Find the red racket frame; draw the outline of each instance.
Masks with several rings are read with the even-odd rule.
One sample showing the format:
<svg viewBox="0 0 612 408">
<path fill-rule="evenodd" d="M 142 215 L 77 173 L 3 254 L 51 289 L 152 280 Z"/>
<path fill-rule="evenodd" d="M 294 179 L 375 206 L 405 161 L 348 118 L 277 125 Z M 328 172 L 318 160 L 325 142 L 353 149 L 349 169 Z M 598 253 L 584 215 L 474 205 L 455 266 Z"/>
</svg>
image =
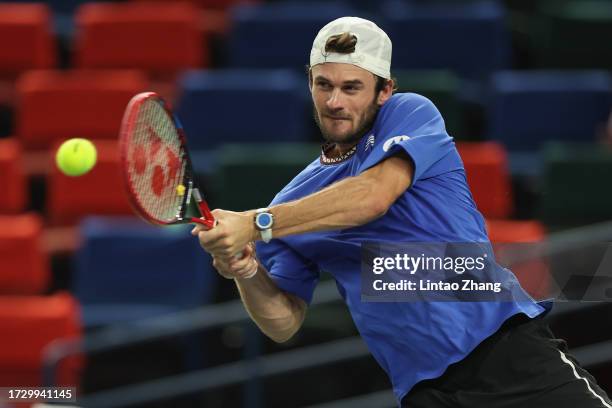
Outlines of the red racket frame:
<svg viewBox="0 0 612 408">
<path fill-rule="evenodd" d="M 123 117 L 119 138 L 119 144 L 123 177 L 129 200 L 136 212 L 148 222 L 159 225 L 170 225 L 190 223 L 199 223 L 211 229 L 215 224 L 215 220 L 206 202 L 201 195 L 193 177 L 193 168 L 186 141 L 186 137 L 181 124 L 173 113 L 169 104 L 155 92 L 145 92 L 135 95 L 129 102 Z M 140 109 L 145 102 L 152 99 L 162 106 L 172 121 L 177 132 L 181 146 L 182 158 L 185 162 L 185 170 L 182 183 L 187 189 L 174 221 L 159 220 L 147 211 L 140 202 L 133 186 L 128 169 L 131 164 L 128 157 L 129 147 L 132 143 L 132 138 L 137 117 Z M 192 217 L 184 218 L 192 196 L 203 218 Z"/>
</svg>

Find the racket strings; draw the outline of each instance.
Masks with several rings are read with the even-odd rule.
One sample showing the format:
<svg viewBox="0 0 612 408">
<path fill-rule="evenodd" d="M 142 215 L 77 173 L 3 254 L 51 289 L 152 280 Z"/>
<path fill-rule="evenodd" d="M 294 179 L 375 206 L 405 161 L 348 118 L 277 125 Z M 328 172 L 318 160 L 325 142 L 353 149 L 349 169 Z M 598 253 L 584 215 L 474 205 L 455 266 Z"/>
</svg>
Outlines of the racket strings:
<svg viewBox="0 0 612 408">
<path fill-rule="evenodd" d="M 137 199 L 145 211 L 155 219 L 165 222 L 175 221 L 190 186 L 182 186 L 187 171 L 181 140 L 173 121 L 169 114 L 158 100 L 147 100 L 140 107 L 136 119 L 132 140 L 129 146 L 128 155 L 130 162 L 128 173 Z"/>
</svg>

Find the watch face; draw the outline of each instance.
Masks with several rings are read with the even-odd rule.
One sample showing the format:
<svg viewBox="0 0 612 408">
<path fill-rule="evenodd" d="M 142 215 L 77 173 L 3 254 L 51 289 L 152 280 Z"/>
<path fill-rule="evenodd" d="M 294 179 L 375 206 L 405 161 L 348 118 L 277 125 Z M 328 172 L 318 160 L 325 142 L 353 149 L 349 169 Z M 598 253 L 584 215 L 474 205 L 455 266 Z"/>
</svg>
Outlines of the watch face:
<svg viewBox="0 0 612 408">
<path fill-rule="evenodd" d="M 256 223 L 259 229 L 267 229 L 271 227 L 272 225 L 273 219 L 270 213 L 261 213 L 257 215 L 256 219 Z"/>
</svg>

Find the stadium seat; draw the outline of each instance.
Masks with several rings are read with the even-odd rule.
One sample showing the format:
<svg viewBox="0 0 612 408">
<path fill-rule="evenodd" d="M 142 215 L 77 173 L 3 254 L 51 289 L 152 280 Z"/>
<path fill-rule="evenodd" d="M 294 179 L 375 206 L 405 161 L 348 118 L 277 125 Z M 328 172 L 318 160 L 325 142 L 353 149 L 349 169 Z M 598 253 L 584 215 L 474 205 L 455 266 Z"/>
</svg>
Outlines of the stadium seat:
<svg viewBox="0 0 612 408">
<path fill-rule="evenodd" d="M 544 225 L 540 221 L 530 220 L 525 221 L 517 220 L 486 219 L 486 223 L 490 240 L 495 243 L 518 243 L 541 242 L 546 236 Z"/>
<path fill-rule="evenodd" d="M 85 70 L 63 71 L 41 71 L 29 71 L 19 78 L 17 85 L 18 101 L 16 116 L 16 132 L 26 149 L 45 149 L 51 147 L 56 141 L 76 137 L 104 139 L 116 139 L 123 113 L 128 102 L 134 94 L 147 90 L 148 83 L 144 75 L 138 71 L 101 71 Z"/>
<path fill-rule="evenodd" d="M 35 214 L 8 215 L 0 215 L 0 295 L 31 295 L 43 293 L 47 288 L 51 277 L 50 264 L 47 254 L 44 250 L 42 241 L 43 223 L 41 217 Z"/>
<path fill-rule="evenodd" d="M 432 101 L 441 113 L 444 119 L 447 131 L 456 139 L 465 140 L 466 138 L 463 133 L 462 112 L 461 104 L 459 100 L 460 80 L 452 71 L 442 70 L 393 70 L 392 75 L 397 81 L 398 92 L 411 92 L 424 95 Z"/>
<path fill-rule="evenodd" d="M 201 35 L 198 9 L 186 2 L 153 2 L 149 3 L 131 2 L 129 3 L 94 3 L 86 4 L 79 8 L 75 18 L 78 31 L 75 45 L 76 65 L 81 68 L 135 68 L 145 70 L 154 75 L 171 76 L 184 69 L 208 66 L 208 44 Z"/>
<path fill-rule="evenodd" d="M 513 211 L 513 197 L 506 153 L 502 145 L 494 142 L 462 142 L 457 144 L 457 148 L 462 158 L 464 165 L 469 186 L 479 211 L 487 218 L 507 218 L 511 216 Z"/>
<path fill-rule="evenodd" d="M 557 72 L 549 71 L 513 72 L 508 71 L 495 74 L 492 82 L 490 108 L 488 116 L 490 138 L 502 142 L 510 152 L 533 152 L 539 150 L 545 140 L 591 142 L 595 140 L 598 126 L 604 124 L 609 114 L 612 103 L 612 75 L 602 71 Z"/>
<path fill-rule="evenodd" d="M 13 135 L 13 121 L 15 101 L 15 78 L 24 71 L 30 69 L 53 68 L 56 64 L 56 46 L 49 9 L 43 2 L 26 4 L 1 2 L 0 7 L 0 137 Z"/>
<path fill-rule="evenodd" d="M 534 54 L 538 66 L 548 68 L 585 68 L 612 69 L 612 56 L 609 45 L 612 40 L 612 2 L 605 0 L 584 0 L 562 1 L 540 1 L 538 9 L 531 32 L 534 46 Z"/>
<path fill-rule="evenodd" d="M 502 265 L 511 269 L 524 289 L 535 299 L 542 300 L 550 298 L 553 288 L 551 284 L 550 262 L 542 253 L 546 237 L 546 230 L 541 222 L 533 220 L 522 221 L 508 220 L 493 220 L 487 219 L 486 224 L 489 237 L 494 247 L 497 261 Z"/>
<path fill-rule="evenodd" d="M 248 145 L 226 145 L 217 151 L 217 163 L 218 173 L 213 180 L 215 189 L 215 204 L 222 208 L 240 211 L 256 208 L 266 207 L 280 190 L 297 175 L 309 164 L 318 158 L 320 154 L 320 147 L 315 144 L 291 143 Z"/>
<path fill-rule="evenodd" d="M 316 33 L 326 24 L 333 19 L 348 15 L 355 15 L 356 11 L 343 3 L 307 2 L 269 3 L 256 6 L 239 6 L 232 10 L 231 23 L 232 28 L 229 36 L 228 53 L 229 62 L 232 67 L 247 68 L 287 68 L 302 72 L 305 66 L 309 61 L 309 54 Z"/>
<path fill-rule="evenodd" d="M 505 11 L 502 5 L 496 2 L 483 1 L 479 2 L 464 2 L 449 4 L 413 4 L 409 2 L 390 2 L 393 6 L 384 7 L 384 23 L 382 27 L 394 42 L 393 55 L 393 65 L 395 69 L 449 69 L 462 76 L 479 78 L 484 77 L 496 70 L 507 68 L 510 61 L 510 38 L 505 25 Z"/>
<path fill-rule="evenodd" d="M 547 145 L 544 151 L 544 170 L 541 203 L 541 215 L 545 222 L 552 226 L 567 226 L 608 220 L 612 219 L 612 189 L 609 188 L 612 171 L 612 150 L 608 147 L 600 145 L 584 145 L 555 143 Z"/>
<path fill-rule="evenodd" d="M 81 338 L 80 310 L 77 303 L 73 297 L 67 293 L 59 293 L 52 296 L 0 296 L 0 336 L 2 343 L 0 350 L 0 383 L 4 386 L 42 386 L 42 367 L 45 348 L 54 340 L 69 338 Z M 80 355 L 63 360 L 59 367 L 56 384 L 66 386 L 78 386 L 82 367 L 84 362 Z"/>
<path fill-rule="evenodd" d="M 190 147 L 195 150 L 204 150 L 211 149 L 220 144 L 236 142 L 270 142 L 307 140 L 306 130 L 309 113 L 306 96 L 307 89 L 307 79 L 291 71 L 281 70 L 221 70 L 217 71 L 191 71 L 182 77 L 179 86 L 181 95 L 177 103 L 177 113 L 183 124 L 187 135 Z"/>
<path fill-rule="evenodd" d="M 24 173 L 23 164 L 23 156 L 20 144 L 13 138 L 7 139 L 0 139 L 0 184 L 3 188 L 3 192 L 0 196 L 0 213 L 16 213 L 24 210 L 28 196 L 27 189 L 27 181 Z"/>
<path fill-rule="evenodd" d="M 119 214 L 131 214 L 132 210 L 128 201 L 121 172 L 118 147 L 116 141 L 100 140 L 93 140 L 97 150 L 97 163 L 90 172 L 78 177 L 72 177 L 62 174 L 54 165 L 47 177 L 47 204 L 46 208 L 49 221 L 54 224 L 72 225 L 78 222 L 82 216 L 98 214 L 106 215 Z M 49 160 L 53 160 L 51 152 Z"/>
<path fill-rule="evenodd" d="M 211 259 L 201 248 L 197 239 L 189 234 L 190 226 L 167 227 L 161 228 L 148 225 L 136 218 L 114 217 L 91 217 L 84 220 L 80 227 L 82 239 L 82 246 L 77 253 L 73 289 L 83 308 L 84 323 L 87 328 L 153 317 L 207 304 L 215 292 L 216 273 L 212 270 Z"/>
<path fill-rule="evenodd" d="M 26 4 L 10 3 L 0 4 L 0 76 L 13 76 L 25 70 L 30 69 L 53 68 L 56 63 L 56 46 L 52 31 L 52 25 L 51 14 L 47 5 L 42 3 Z"/>
</svg>

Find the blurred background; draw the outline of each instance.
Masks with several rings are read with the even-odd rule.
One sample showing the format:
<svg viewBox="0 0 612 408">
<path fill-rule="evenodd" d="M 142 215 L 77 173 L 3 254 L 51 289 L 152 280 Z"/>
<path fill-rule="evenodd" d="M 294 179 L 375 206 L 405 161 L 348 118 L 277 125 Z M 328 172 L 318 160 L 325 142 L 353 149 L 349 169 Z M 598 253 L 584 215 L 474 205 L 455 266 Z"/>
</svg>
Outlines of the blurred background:
<svg viewBox="0 0 612 408">
<path fill-rule="evenodd" d="M 207 0 L 97 2 L 61 0 L 42 2 L 0 2 L 0 340 L 0 386 L 77 385 L 82 406 L 195 407 L 394 407 L 389 381 L 366 351 L 330 278 L 325 271 L 303 328 L 290 342 L 278 345 L 262 337 L 243 311 L 233 283 L 219 278 L 187 228 L 153 228 L 134 218 L 123 191 L 116 140 L 122 114 L 129 99 L 139 91 L 154 90 L 171 100 L 187 132 L 197 174 L 211 206 L 239 211 L 268 205 L 277 191 L 318 155 L 321 138 L 313 120 L 305 70 L 312 42 L 320 27 L 338 16 L 353 15 L 372 19 L 388 33 L 394 45 L 392 71 L 401 92 L 416 92 L 431 98 L 440 110 L 464 160 L 470 186 L 495 243 L 518 243 L 571 241 L 606 243 L 612 239 L 612 62 L 612 0 L 436 0 L 312 2 Z M 558 304 L 548 318 L 556 334 L 567 339 L 571 349 L 608 392 L 612 392 L 612 309 L 608 303 L 565 302 Z M 63 140 L 74 137 L 92 138 L 98 149 L 98 163 L 92 172 L 77 178 L 63 176 L 52 163 L 55 150 Z M 528 259 L 512 268 L 534 297 L 545 293 L 550 278 L 547 261 Z M 553 253 L 556 262 L 579 271 L 584 265 L 586 254 Z"/>
</svg>

